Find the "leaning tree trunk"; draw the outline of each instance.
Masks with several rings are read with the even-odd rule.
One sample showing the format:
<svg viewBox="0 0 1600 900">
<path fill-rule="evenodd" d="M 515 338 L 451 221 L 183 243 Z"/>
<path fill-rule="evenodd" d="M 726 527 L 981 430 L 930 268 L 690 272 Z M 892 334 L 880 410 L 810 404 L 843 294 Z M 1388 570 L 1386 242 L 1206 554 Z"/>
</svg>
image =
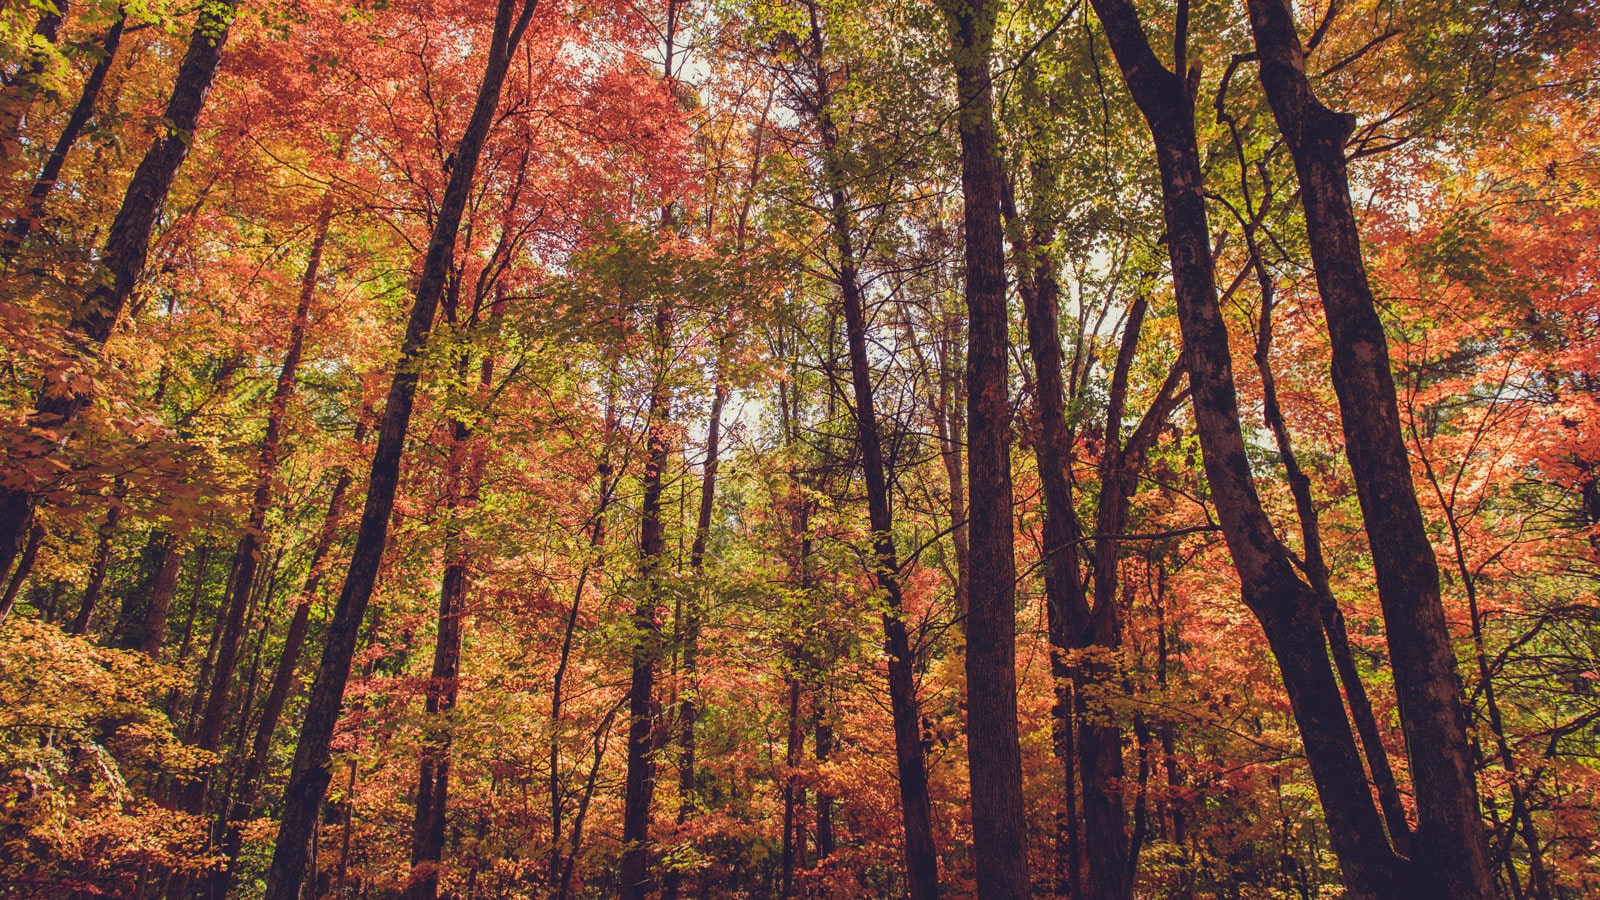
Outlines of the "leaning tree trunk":
<svg viewBox="0 0 1600 900">
<path fill-rule="evenodd" d="M 118 51 L 127 21 L 126 8 L 119 8 L 117 17 L 104 38 L 95 64 L 84 84 L 75 107 L 33 184 L 25 207 L 4 235 L 0 235 L 0 259 L 9 263 L 44 213 L 45 202 L 56 185 L 69 153 L 92 115 L 101 90 Z"/>
<path fill-rule="evenodd" d="M 153 229 L 176 174 L 187 154 L 234 15 L 236 0 L 205 3 L 181 64 L 163 117 L 161 131 L 136 170 L 100 255 L 101 271 L 85 283 L 85 297 L 70 317 L 66 333 L 81 366 L 93 361 L 110 334 L 144 270 Z M 18 450 L 10 465 L 15 470 L 53 453 L 89 399 L 80 392 L 40 392 L 31 423 L 47 433 L 30 446 Z M 24 472 L 19 485 L 0 491 L 0 573 L 8 571 L 33 518 L 38 492 Z"/>
<path fill-rule="evenodd" d="M 341 468 L 334 484 L 327 509 L 313 549 L 306 578 L 296 604 L 254 737 L 251 749 L 229 808 L 224 829 L 223 852 L 228 864 L 215 869 L 210 879 L 209 889 L 211 900 L 225 900 L 234 883 L 235 865 L 242 848 L 242 826 L 253 811 L 277 726 L 296 681 L 296 672 L 309 630 L 311 606 L 318 594 L 327 569 L 327 556 L 333 546 L 344 511 L 346 494 L 353 479 L 349 471 Z M 357 447 L 363 442 L 367 425 L 364 420 L 357 423 L 355 438 Z"/>
<path fill-rule="evenodd" d="M 1260 622 L 1279 667 L 1301 735 L 1348 891 L 1356 898 L 1396 897 L 1400 892 L 1401 866 L 1384 832 L 1330 663 L 1315 591 L 1300 579 L 1263 509 L 1249 469 L 1232 372 L 1228 336 L 1217 295 L 1194 120 L 1193 98 L 1183 75 L 1167 69 L 1154 55 L 1134 7 L 1125 0 L 1092 0 L 1113 52 L 1153 137 L 1161 180 L 1170 262 L 1203 461 L 1222 529 L 1241 581 L 1243 599 Z"/>
<path fill-rule="evenodd" d="M 968 748 L 977 893 L 980 900 L 1013 900 L 1030 896 L 1027 829 L 1023 800 L 1015 664 L 1014 563 L 1008 375 L 1009 327 L 1001 211 L 1002 181 L 989 68 L 997 7 L 995 0 L 943 0 L 957 80 L 966 244 L 966 295 L 969 327 L 967 369 L 968 418 L 969 570 L 966 663 L 968 694 Z"/>
<path fill-rule="evenodd" d="M 265 541 L 265 518 L 270 507 L 282 443 L 283 425 L 294 390 L 321 262 L 333 212 L 331 200 L 325 199 L 315 227 L 315 234 L 301 282 L 285 355 L 279 370 L 258 455 L 255 482 L 245 528 L 240 537 L 233 558 L 233 571 L 224 600 L 217 661 L 211 672 L 208 694 L 196 741 L 198 748 L 212 753 L 220 746 L 225 726 L 230 690 L 238 664 L 241 641 L 246 629 L 246 618 Z M 198 813 L 204 806 L 207 778 L 198 779 L 187 797 L 189 811 Z"/>
<path fill-rule="evenodd" d="M 1347 456 L 1354 477 L 1377 580 L 1419 820 L 1414 841 L 1416 886 L 1428 896 L 1483 900 L 1494 897 L 1495 889 L 1478 797 L 1460 681 L 1440 593 L 1438 567 L 1417 500 L 1401 428 L 1386 339 L 1367 278 L 1349 186 L 1344 149 L 1354 118 L 1329 109 L 1317 99 L 1305 70 L 1305 57 L 1289 4 L 1283 0 L 1250 0 L 1248 5 L 1263 87 L 1296 167 L 1312 259 L 1332 344 L 1332 380 L 1339 402 Z"/>
<path fill-rule="evenodd" d="M 301 729 L 266 885 L 265 900 L 295 900 L 300 891 L 318 811 L 331 776 L 328 767 L 332 736 L 338 720 L 361 625 L 377 579 L 398 484 L 404 445 L 420 376 L 419 366 L 452 260 L 456 239 L 480 156 L 492 124 L 513 52 L 527 28 L 538 0 L 499 0 L 486 68 L 471 117 L 461 139 L 429 244 L 381 422 L 370 472 L 365 505 L 346 579 L 326 633 L 326 642 Z"/>
</svg>

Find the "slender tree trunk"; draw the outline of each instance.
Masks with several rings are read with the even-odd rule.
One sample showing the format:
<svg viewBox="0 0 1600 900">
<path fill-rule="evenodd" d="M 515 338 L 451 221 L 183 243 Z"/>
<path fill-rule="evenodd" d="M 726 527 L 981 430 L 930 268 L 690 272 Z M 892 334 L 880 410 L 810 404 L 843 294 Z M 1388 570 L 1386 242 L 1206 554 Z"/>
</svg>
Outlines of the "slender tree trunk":
<svg viewBox="0 0 1600 900">
<path fill-rule="evenodd" d="M 969 611 L 967 622 L 968 751 L 978 900 L 1013 900 L 1030 895 L 1027 828 L 1023 803 L 1015 663 L 1014 564 L 1008 373 L 1009 326 L 1001 206 L 1003 188 L 989 68 L 998 3 L 992 0 L 973 3 L 943 0 L 957 81 L 966 245 L 966 294 L 969 328 L 967 365 L 969 534 Z"/>
<path fill-rule="evenodd" d="M 787 727 L 785 767 L 783 837 L 780 857 L 781 865 L 780 896 L 786 898 L 794 896 L 794 874 L 797 854 L 803 854 L 804 834 L 797 817 L 803 810 L 805 789 L 799 782 L 797 771 L 801 763 L 804 743 L 801 716 L 801 686 L 798 675 L 790 675 L 787 688 Z"/>
<path fill-rule="evenodd" d="M 96 62 L 85 82 L 76 105 L 32 186 L 26 206 L 0 240 L 0 258 L 9 263 L 43 215 L 46 201 L 56 185 L 68 155 L 91 117 L 108 73 L 114 62 L 126 24 L 126 8 L 119 8 L 117 16 L 102 42 Z"/>
<path fill-rule="evenodd" d="M 297 682 L 296 671 L 309 629 L 311 607 L 319 592 L 327 567 L 327 557 L 334 543 L 344 511 L 346 493 L 353 479 L 348 470 L 341 470 L 332 489 L 328 508 L 314 546 L 305 582 L 296 603 L 248 757 L 230 806 L 224 831 L 223 851 L 228 863 L 211 874 L 209 889 L 211 900 L 224 900 L 233 885 L 236 861 L 242 848 L 242 825 L 253 811 L 277 726 L 285 706 Z M 357 446 L 363 442 L 367 423 L 363 421 L 357 424 L 355 439 Z"/>
<path fill-rule="evenodd" d="M 30 530 L 29 536 L 19 561 L 7 584 L 3 598 L 0 598 L 0 627 L 4 624 L 13 609 L 21 588 L 30 574 L 45 535 L 45 529 L 38 522 L 34 522 Z"/>
<path fill-rule="evenodd" d="M 21 70 L 6 77 L 4 99 L 0 103 L 0 157 L 8 156 L 19 147 L 18 139 L 23 123 L 44 86 L 41 80 L 49 61 L 50 52 L 35 43 L 26 63 Z M 58 44 L 60 28 L 70 11 L 70 0 L 48 0 L 40 6 L 40 16 L 32 33 L 33 40 L 53 47 Z"/>
<path fill-rule="evenodd" d="M 1263 296 L 1254 358 L 1262 381 L 1264 415 L 1274 437 L 1296 508 L 1302 536 L 1304 573 L 1319 597 L 1323 623 L 1335 665 L 1365 755 L 1395 852 L 1405 857 L 1410 853 L 1411 831 L 1373 710 L 1352 652 L 1344 619 L 1331 587 L 1330 576 L 1320 541 L 1319 517 L 1310 490 L 1310 480 L 1299 465 L 1277 395 L 1276 383 L 1270 360 L 1275 289 L 1255 241 L 1253 226 L 1246 226 L 1246 237 Z"/>
<path fill-rule="evenodd" d="M 1289 4 L 1283 0 L 1251 0 L 1248 4 L 1262 84 L 1296 166 L 1313 264 L 1332 342 L 1332 379 L 1339 401 L 1346 446 L 1373 558 L 1418 813 L 1414 850 L 1417 887 L 1431 897 L 1485 900 L 1496 892 L 1481 815 L 1459 676 L 1441 598 L 1438 567 L 1417 500 L 1401 428 L 1385 333 L 1368 283 L 1349 187 L 1343 147 L 1355 121 L 1327 108 L 1316 97 L 1305 71 L 1305 57 Z"/>
<path fill-rule="evenodd" d="M 698 720 L 700 687 L 698 663 L 702 613 L 700 602 L 704 588 L 703 571 L 714 508 L 716 482 L 720 453 L 721 419 L 728 392 L 719 374 L 709 415 L 695 532 L 690 555 L 690 566 L 695 576 L 685 601 L 682 628 L 682 683 L 677 714 L 679 750 L 679 803 L 677 822 L 681 826 L 694 816 L 697 799 L 696 725 Z M 678 898 L 682 876 L 676 867 L 665 874 L 664 895 L 670 900 Z"/>
<path fill-rule="evenodd" d="M 307 839 L 316 830 L 316 816 L 329 781 L 330 742 L 339 716 L 360 627 L 377 579 L 398 484 L 403 449 L 420 376 L 419 365 L 448 274 L 461 221 L 483 146 L 490 130 L 514 49 L 525 33 L 537 0 L 499 0 L 486 68 L 472 114 L 461 139 L 431 237 L 382 418 L 370 473 L 365 505 L 345 583 L 327 630 L 326 641 L 300 734 L 266 886 L 265 900 L 296 900 L 305 873 Z"/>
<path fill-rule="evenodd" d="M 446 493 L 445 560 L 432 669 L 425 696 L 425 712 L 429 718 L 447 716 L 457 703 L 463 622 L 472 561 L 460 520 L 461 511 L 477 504 L 486 451 L 463 416 L 457 415 L 452 423 Z M 439 865 L 443 858 L 451 760 L 450 724 L 445 720 L 425 731 L 420 757 L 418 787 L 412 837 L 412 872 L 406 892 L 407 900 L 433 900 L 438 895 Z M 493 381 L 493 355 L 485 355 L 479 370 L 478 396 L 487 398 Z M 464 379 L 471 354 L 462 353 L 460 377 Z M 452 323 L 456 319 L 453 299 L 446 311 Z"/>
<path fill-rule="evenodd" d="M 904 616 L 898 554 L 894 541 L 890 481 L 877 418 L 867 346 L 867 318 L 859 279 L 853 220 L 842 163 L 838 157 L 839 133 L 833 115 L 822 24 L 814 5 L 811 10 L 816 116 L 824 157 L 834 249 L 838 255 L 838 281 L 844 314 L 857 438 L 866 490 L 874 556 L 874 578 L 886 601 L 883 625 L 908 878 L 911 900 L 935 900 L 939 894 L 937 864 L 915 679 L 915 661 Z"/>
<path fill-rule="evenodd" d="M 182 61 L 162 120 L 165 125 L 136 170 L 99 258 L 104 271 L 89 281 L 84 300 L 73 312 L 66 333 L 83 365 L 92 361 L 111 334 L 144 269 L 152 231 L 177 172 L 187 154 L 234 15 L 236 0 L 222 0 L 204 5 Z M 40 392 L 31 422 L 45 433 L 34 444 L 17 450 L 11 464 L 16 469 L 56 451 L 89 398 L 85 394 Z M 30 525 L 37 500 L 37 491 L 27 486 L 0 490 L 0 572 L 8 571 Z"/>
<path fill-rule="evenodd" d="M 68 634 L 85 635 L 101 594 L 111 560 L 113 540 L 121 513 L 121 492 L 120 487 L 114 491 L 113 502 L 97 531 L 96 553 L 90 569 L 85 590 L 77 613 L 68 629 Z"/>
<path fill-rule="evenodd" d="M 819 787 L 816 798 L 816 833 L 817 855 L 819 863 L 828 859 L 835 852 L 836 846 L 833 823 L 833 797 Z M 820 766 L 829 763 L 833 751 L 834 733 L 830 718 L 831 714 L 824 687 L 820 692 L 815 707 L 816 723 L 814 737 L 815 759 Z"/>
<path fill-rule="evenodd" d="M 302 278 L 284 360 L 281 365 L 266 419 L 265 432 L 258 455 L 255 481 L 247 522 L 234 553 L 234 572 L 224 604 L 226 614 L 216 667 L 213 671 L 208 699 L 197 742 L 201 750 L 214 751 L 219 745 L 226 716 L 228 696 L 237 662 L 246 613 L 265 539 L 264 529 L 266 516 L 271 504 L 281 448 L 283 424 L 294 390 L 310 316 L 310 310 L 333 212 L 331 199 L 325 199 L 315 227 L 314 238 Z"/>
<path fill-rule="evenodd" d="M 859 285 L 850 211 L 836 160 L 829 165 L 833 176 L 832 216 L 835 246 L 839 254 L 839 281 L 843 302 L 857 435 L 867 493 L 877 586 L 886 598 L 884 625 L 885 643 L 908 876 L 912 900 L 934 900 L 939 894 L 936 848 L 933 839 L 931 813 L 915 679 L 915 662 L 904 617 L 898 555 L 893 536 L 892 503 L 873 394 L 872 379 L 867 352 L 866 315 Z M 835 153 L 836 135 L 830 118 L 825 110 L 822 128 L 826 153 Z"/>
<path fill-rule="evenodd" d="M 1161 179 L 1170 261 L 1204 465 L 1222 529 L 1241 580 L 1243 599 L 1261 623 L 1282 674 L 1349 893 L 1356 899 L 1399 896 L 1400 861 L 1388 844 L 1329 660 L 1315 591 L 1300 579 L 1262 508 L 1247 462 L 1225 324 L 1217 296 L 1194 121 L 1193 99 L 1184 76 L 1166 68 L 1154 55 L 1134 8 L 1125 0 L 1092 0 L 1115 57 L 1153 136 Z M 1186 35 L 1179 34 L 1180 69 Z"/>
<path fill-rule="evenodd" d="M 658 310 L 656 327 L 662 365 L 649 403 L 639 545 L 640 588 L 632 621 L 635 632 L 629 700 L 629 724 L 623 829 L 623 851 L 620 867 L 623 900 L 642 900 L 651 889 L 649 823 L 654 790 L 657 705 L 654 696 L 656 660 L 660 652 L 660 628 L 656 615 L 665 546 L 662 510 L 662 485 L 669 452 L 665 433 L 669 420 L 670 401 L 667 395 L 665 361 L 671 319 L 664 305 Z"/>
</svg>

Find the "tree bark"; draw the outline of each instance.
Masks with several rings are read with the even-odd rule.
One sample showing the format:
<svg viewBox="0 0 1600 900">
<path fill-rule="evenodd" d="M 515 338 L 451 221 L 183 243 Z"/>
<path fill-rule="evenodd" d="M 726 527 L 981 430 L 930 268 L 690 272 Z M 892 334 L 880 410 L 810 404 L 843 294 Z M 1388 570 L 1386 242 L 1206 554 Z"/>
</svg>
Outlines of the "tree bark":
<svg viewBox="0 0 1600 900">
<path fill-rule="evenodd" d="M 68 634 L 81 635 L 86 633 L 99 599 L 110 564 L 113 540 L 121 513 L 121 487 L 114 490 L 113 502 L 97 531 L 96 553 L 90 569 L 85 590 L 78 611 L 68 629 Z"/>
<path fill-rule="evenodd" d="M 307 840 L 316 829 L 316 816 L 329 781 L 330 744 L 339 715 L 361 624 L 377 579 L 398 484 L 404 445 L 420 376 L 419 366 L 452 260 L 455 243 L 481 153 L 493 121 L 512 56 L 530 21 L 538 0 L 499 0 L 487 62 L 472 114 L 461 139 L 429 244 L 380 426 L 369 476 L 365 505 L 346 579 L 327 630 L 326 641 L 301 730 L 265 890 L 265 900 L 296 900 L 305 873 Z"/>
<path fill-rule="evenodd" d="M 134 174 L 99 257 L 103 270 L 85 284 L 85 300 L 74 310 L 67 327 L 67 336 L 82 364 L 93 360 L 112 332 L 145 267 L 152 231 L 178 170 L 187 155 L 234 16 L 236 0 L 222 0 L 204 5 L 180 66 L 164 115 L 165 130 L 152 144 Z M 49 435 L 18 451 L 10 466 L 15 470 L 55 452 L 88 400 L 88 395 L 70 390 L 64 393 L 41 390 L 30 421 Z M 30 477 L 23 473 L 18 485 L 0 491 L 0 572 L 8 571 L 31 522 L 38 495 Z"/>
<path fill-rule="evenodd" d="M 1248 6 L 1262 85 L 1296 167 L 1312 259 L 1332 344 L 1332 379 L 1339 401 L 1346 447 L 1373 559 L 1418 813 L 1414 850 L 1416 886 L 1427 896 L 1486 900 L 1496 894 L 1478 797 L 1459 674 L 1441 599 L 1438 567 L 1418 503 L 1400 423 L 1385 334 L 1368 283 L 1350 192 L 1344 149 L 1354 118 L 1334 112 L 1319 101 L 1305 72 L 1305 58 L 1290 6 L 1283 0 L 1250 0 Z"/>
<path fill-rule="evenodd" d="M 151 532 L 141 553 L 139 581 L 124 598 L 112 644 L 120 649 L 139 650 L 153 656 L 158 653 L 165 636 L 167 618 L 183 558 L 175 536 L 163 529 L 156 529 Z"/>
<path fill-rule="evenodd" d="M 662 486 L 669 453 L 665 432 L 669 420 L 670 400 L 667 394 L 665 364 L 671 316 L 664 304 L 657 312 L 656 327 L 662 364 L 649 403 L 639 545 L 639 593 L 632 619 L 635 632 L 629 696 L 629 723 L 620 874 L 623 900 L 643 900 L 651 888 L 649 823 L 654 791 L 657 705 L 654 696 L 656 658 L 660 651 L 660 627 L 655 615 L 660 593 L 661 566 L 665 545 L 662 511 Z"/>
<path fill-rule="evenodd" d="M 45 528 L 35 521 L 31 527 L 28 539 L 16 568 L 9 578 L 3 598 L 0 598 L 0 627 L 4 624 L 13 609 L 21 588 L 30 574 L 45 535 Z"/>
<path fill-rule="evenodd" d="M 108 73 L 114 62 L 126 24 L 126 8 L 119 8 L 117 16 L 102 42 L 96 62 L 83 86 L 77 103 L 33 185 L 25 208 L 0 240 L 0 257 L 9 263 L 43 215 L 45 203 L 56 184 L 69 153 L 92 115 Z"/>
<path fill-rule="evenodd" d="M 1225 325 L 1217 295 L 1194 120 L 1193 98 L 1184 76 L 1167 69 L 1154 55 L 1134 8 L 1125 0 L 1092 0 L 1115 57 L 1153 137 L 1161 180 L 1169 255 L 1204 466 L 1222 529 L 1241 580 L 1243 599 L 1261 623 L 1284 680 L 1348 890 L 1356 898 L 1394 897 L 1401 894 L 1400 864 L 1383 831 L 1331 666 L 1314 589 L 1300 580 L 1261 505 L 1247 461 Z"/>
<path fill-rule="evenodd" d="M 1030 896 L 1027 829 L 1023 802 L 1015 664 L 1014 564 L 1008 373 L 1009 326 L 1001 206 L 1003 188 L 989 68 L 997 8 L 995 0 L 941 0 L 948 23 L 958 92 L 966 251 L 966 295 L 969 328 L 967 366 L 968 423 L 969 569 L 966 663 L 968 695 L 968 747 L 977 892 L 979 900 L 1013 900 Z"/>
</svg>

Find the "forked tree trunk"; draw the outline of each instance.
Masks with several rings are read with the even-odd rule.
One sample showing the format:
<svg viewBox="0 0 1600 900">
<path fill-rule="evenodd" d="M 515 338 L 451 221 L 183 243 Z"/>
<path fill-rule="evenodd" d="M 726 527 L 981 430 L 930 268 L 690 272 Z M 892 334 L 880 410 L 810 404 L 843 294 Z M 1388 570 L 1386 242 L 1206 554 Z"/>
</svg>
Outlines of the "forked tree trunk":
<svg viewBox="0 0 1600 900">
<path fill-rule="evenodd" d="M 1204 466 L 1222 529 L 1241 581 L 1243 599 L 1260 622 L 1280 670 L 1301 735 L 1348 891 L 1357 899 L 1401 896 L 1401 862 L 1390 846 L 1369 789 L 1361 759 L 1329 660 L 1315 591 L 1299 578 L 1260 503 L 1247 459 L 1233 377 L 1227 330 L 1218 301 L 1194 119 L 1193 99 L 1184 76 L 1167 69 L 1154 54 L 1133 6 L 1125 0 L 1092 0 L 1113 52 L 1153 137 L 1161 179 L 1169 256 Z"/>
<path fill-rule="evenodd" d="M 1347 456 L 1355 482 L 1376 575 L 1418 815 L 1414 845 L 1415 885 L 1424 896 L 1487 900 L 1496 894 L 1479 802 L 1460 681 L 1441 598 L 1438 567 L 1418 503 L 1401 428 L 1386 339 L 1368 282 L 1349 187 L 1344 148 L 1354 118 L 1329 109 L 1317 99 L 1305 70 L 1305 57 L 1289 4 L 1283 0 L 1250 0 L 1248 6 L 1262 82 L 1276 121 L 1295 162 L 1312 259 L 1332 344 L 1332 380 L 1339 402 Z"/>
<path fill-rule="evenodd" d="M 365 505 L 346 579 L 326 633 L 326 642 L 303 722 L 266 884 L 265 900 L 296 900 L 306 870 L 308 841 L 316 829 L 317 814 L 331 776 L 328 769 L 331 739 L 338 720 L 361 625 L 377 579 L 398 484 L 405 440 L 420 375 L 419 366 L 452 260 L 455 243 L 481 153 L 493 122 L 512 55 L 530 22 L 538 0 L 499 0 L 485 71 L 471 115 L 458 147 L 430 240 L 382 418 L 370 472 Z"/>
</svg>

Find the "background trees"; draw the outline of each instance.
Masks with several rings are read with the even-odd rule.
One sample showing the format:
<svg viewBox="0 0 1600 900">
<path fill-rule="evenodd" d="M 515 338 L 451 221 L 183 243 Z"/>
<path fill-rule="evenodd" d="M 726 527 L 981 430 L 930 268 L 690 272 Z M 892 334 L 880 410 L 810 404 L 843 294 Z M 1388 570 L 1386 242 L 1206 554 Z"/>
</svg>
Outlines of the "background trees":
<svg viewBox="0 0 1600 900">
<path fill-rule="evenodd" d="M 1588 5 L 1129 3 L 479 3 L 57 3 L 0 6 L 0 299 L 5 511 L 0 536 L 0 894 L 121 897 L 1054 896 L 1584 896 L 1596 890 L 1596 538 L 1594 42 Z"/>
</svg>

